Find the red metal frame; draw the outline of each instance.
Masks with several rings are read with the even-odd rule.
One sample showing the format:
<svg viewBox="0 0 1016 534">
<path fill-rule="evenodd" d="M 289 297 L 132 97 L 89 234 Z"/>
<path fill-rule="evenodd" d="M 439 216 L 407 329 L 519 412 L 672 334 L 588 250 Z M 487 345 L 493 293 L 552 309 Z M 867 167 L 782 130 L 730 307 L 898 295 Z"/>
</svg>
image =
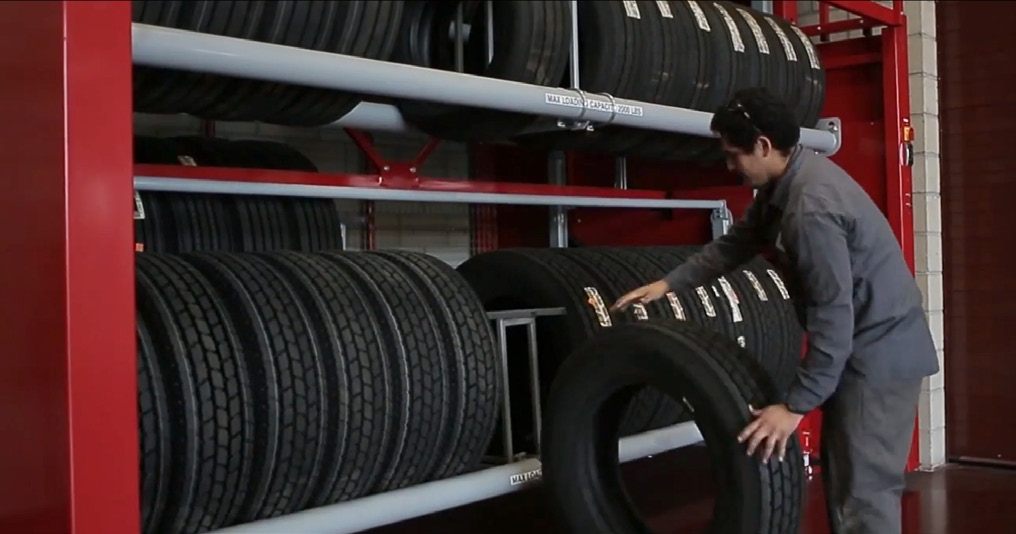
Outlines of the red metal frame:
<svg viewBox="0 0 1016 534">
<path fill-rule="evenodd" d="M 2 278 L 0 340 L 3 356 L 0 360 L 0 428 L 5 429 L 0 454 L 0 532 L 23 533 L 125 534 L 137 531 L 139 522 L 138 439 L 132 204 L 131 145 L 132 119 L 130 2 L 15 1 L 0 3 L 0 67 L 11 82 L 2 86 L 0 136 L 5 146 L 4 194 L 0 203 L 0 249 L 7 260 Z"/>
<path fill-rule="evenodd" d="M 1 281 L 6 309 L 0 328 L 1 425 L 12 430 L 4 437 L 0 486 L 0 532 L 67 532 L 75 534 L 125 534 L 137 532 L 139 522 L 132 223 L 131 216 L 131 87 L 130 2 L 13 1 L 0 3 L 1 64 L 12 83 L 4 85 L 2 133 L 9 147 L 4 174 L 8 184 L 0 209 L 0 248 L 10 260 Z M 474 146 L 474 181 L 423 179 L 417 171 L 437 142 L 428 143 L 414 161 L 394 165 L 374 152 L 365 135 L 350 133 L 378 169 L 376 173 L 337 175 L 234 169 L 207 169 L 137 165 L 136 174 L 245 181 L 430 190 L 637 198 L 727 198 L 736 216 L 751 198 L 720 170 L 681 171 L 682 187 L 675 186 L 673 166 L 630 161 L 629 180 L 642 190 L 613 190 L 601 159 L 569 154 L 569 185 L 547 186 L 545 155 L 501 147 Z M 911 170 L 899 161 L 909 117 L 905 18 L 899 0 L 889 9 L 871 2 L 824 2 L 862 16 L 861 22 L 825 23 L 803 30 L 813 36 L 885 25 L 879 37 L 823 44 L 820 48 L 831 76 L 836 70 L 873 76 L 883 97 L 875 117 L 861 116 L 868 102 L 852 102 L 856 117 L 845 123 L 846 145 L 835 159 L 848 168 L 876 160 L 879 169 L 854 173 L 884 208 L 913 269 Z M 709 236 L 706 213 L 681 213 L 663 210 L 617 213 L 572 209 L 571 223 L 591 238 L 614 239 L 620 234 L 674 242 L 676 233 L 701 242 Z M 525 231 L 546 239 L 546 223 L 531 215 L 547 209 L 481 206 L 474 210 L 474 251 L 513 245 Z M 775 13 L 796 21 L 797 1 L 776 1 Z M 617 221 L 635 221 L 623 231 Z M 818 426 L 804 427 L 816 439 Z M 826 115 L 841 110 L 830 103 Z M 517 183 L 499 182 L 511 175 Z"/>
</svg>

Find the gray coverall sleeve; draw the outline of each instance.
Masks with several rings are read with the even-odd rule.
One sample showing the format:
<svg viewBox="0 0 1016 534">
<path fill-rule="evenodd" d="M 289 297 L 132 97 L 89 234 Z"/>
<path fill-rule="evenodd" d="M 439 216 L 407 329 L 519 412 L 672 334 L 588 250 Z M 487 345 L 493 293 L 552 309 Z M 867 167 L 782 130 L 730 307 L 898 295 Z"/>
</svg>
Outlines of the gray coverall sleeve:
<svg viewBox="0 0 1016 534">
<path fill-rule="evenodd" d="M 806 211 L 800 214 L 799 233 L 795 236 L 800 278 L 810 298 L 806 305 L 808 349 L 786 398 L 788 408 L 801 414 L 816 409 L 835 392 L 846 363 L 852 352 L 854 323 L 852 271 L 843 216 L 826 212 Z"/>
<path fill-rule="evenodd" d="M 761 196 L 750 205 L 740 220 L 733 224 L 726 234 L 715 239 L 663 278 L 671 288 L 676 290 L 701 286 L 745 263 L 761 251 L 764 245 L 761 234 L 761 203 L 768 202 Z"/>
</svg>

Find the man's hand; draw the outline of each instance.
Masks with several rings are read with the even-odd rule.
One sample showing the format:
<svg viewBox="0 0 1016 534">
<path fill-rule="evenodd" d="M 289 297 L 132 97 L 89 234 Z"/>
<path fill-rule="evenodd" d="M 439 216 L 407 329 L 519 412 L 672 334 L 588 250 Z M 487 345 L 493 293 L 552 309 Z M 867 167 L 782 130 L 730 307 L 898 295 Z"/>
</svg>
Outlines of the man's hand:
<svg viewBox="0 0 1016 534">
<path fill-rule="evenodd" d="M 634 290 L 622 296 L 611 306 L 611 311 L 616 311 L 621 310 L 634 303 L 646 304 L 664 296 L 670 288 L 666 281 L 660 280 Z"/>
<path fill-rule="evenodd" d="M 802 420 L 803 416 L 790 412 L 784 404 L 777 404 L 765 408 L 761 410 L 757 410 L 749 406 L 752 414 L 756 418 L 741 433 L 737 438 L 740 443 L 748 442 L 747 455 L 752 456 L 760 444 L 764 444 L 761 459 L 766 464 L 775 451 L 780 462 L 785 458 L 787 442 Z"/>
</svg>

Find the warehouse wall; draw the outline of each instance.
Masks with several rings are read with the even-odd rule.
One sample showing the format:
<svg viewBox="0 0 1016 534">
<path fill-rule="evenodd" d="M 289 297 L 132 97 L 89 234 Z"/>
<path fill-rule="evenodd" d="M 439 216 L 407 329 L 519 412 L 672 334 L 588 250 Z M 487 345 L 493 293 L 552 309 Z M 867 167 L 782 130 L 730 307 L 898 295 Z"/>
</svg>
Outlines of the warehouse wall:
<svg viewBox="0 0 1016 534">
<path fill-rule="evenodd" d="M 949 389 L 947 409 L 949 456 L 1016 463 L 1016 431 L 1009 408 L 1016 402 L 1016 365 L 1012 357 L 1013 302 L 1016 292 L 1012 271 L 1016 250 L 1004 243 L 1013 229 L 1012 200 L 1016 187 L 1010 137 L 1016 114 L 1016 99 L 1011 88 L 1016 77 L 1016 65 L 1012 61 L 1011 27 L 1016 18 L 1016 4 L 1001 2 L 968 2 L 938 1 L 940 48 L 939 58 L 942 75 L 943 183 L 946 281 Z"/>
<path fill-rule="evenodd" d="M 938 75 L 935 1 L 906 1 L 904 7 L 908 22 L 909 75 L 911 110 L 911 120 L 916 132 L 914 146 L 913 189 L 915 268 L 916 277 L 924 298 L 925 311 L 934 337 L 942 372 L 924 381 L 919 407 L 920 464 L 923 469 L 931 469 L 945 463 L 945 334 L 942 249 L 943 249 L 940 174 Z M 818 1 L 802 0 L 799 4 L 799 20 L 802 25 L 818 24 Z M 830 13 L 830 21 L 844 20 L 850 15 L 834 8 Z M 834 40 L 861 36 L 861 31 L 832 37 Z M 882 1 L 886 5 L 891 5 L 891 1 Z"/>
</svg>

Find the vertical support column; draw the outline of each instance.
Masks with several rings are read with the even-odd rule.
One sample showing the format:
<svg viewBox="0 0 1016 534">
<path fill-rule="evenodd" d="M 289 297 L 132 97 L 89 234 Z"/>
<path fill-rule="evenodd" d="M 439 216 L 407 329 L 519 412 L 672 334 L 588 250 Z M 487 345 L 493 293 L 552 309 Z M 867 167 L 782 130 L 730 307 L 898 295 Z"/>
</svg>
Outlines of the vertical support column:
<svg viewBox="0 0 1016 534">
<path fill-rule="evenodd" d="M 130 534 L 139 529 L 137 403 L 132 200 L 131 7 L 129 2 L 14 1 L 0 3 L 0 70 L 8 81 L 0 90 L 0 141 L 6 147 L 3 172 L 4 194 L 0 196 L 0 250 L 5 260 L 0 285 L 0 316 L 0 392 L 0 427 L 6 430 L 0 446 L 0 532 L 34 532 L 88 534 Z"/>
<path fill-rule="evenodd" d="M 568 244 L 568 225 L 567 212 L 564 207 L 554 206 L 549 209 L 550 221 L 550 232 L 549 243 L 551 248 L 566 248 Z M 548 177 L 551 184 L 560 186 L 567 185 L 567 158 L 565 152 L 556 150 L 548 152 Z"/>
<path fill-rule="evenodd" d="M 887 193 L 886 206 L 888 220 L 898 239 L 908 266 L 914 273 L 914 239 L 912 185 L 912 171 L 907 157 L 904 136 L 904 127 L 910 125 L 910 104 L 908 51 L 906 29 L 906 19 L 900 11 L 901 25 L 884 27 L 881 34 L 883 55 L 883 88 L 884 92 L 883 115 L 885 134 L 886 189 Z M 915 424 L 912 446 L 907 466 L 908 471 L 919 467 L 920 438 L 919 425 Z"/>
</svg>

